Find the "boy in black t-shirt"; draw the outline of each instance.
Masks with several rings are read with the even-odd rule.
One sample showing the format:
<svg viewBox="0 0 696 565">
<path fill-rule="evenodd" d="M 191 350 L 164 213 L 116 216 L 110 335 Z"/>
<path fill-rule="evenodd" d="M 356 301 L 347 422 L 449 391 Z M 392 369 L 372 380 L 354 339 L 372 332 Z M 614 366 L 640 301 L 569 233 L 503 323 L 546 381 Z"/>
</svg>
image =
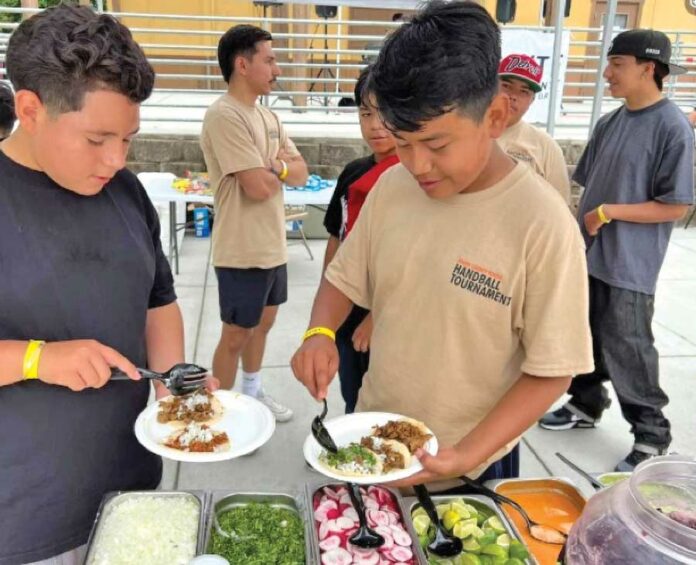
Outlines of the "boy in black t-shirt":
<svg viewBox="0 0 696 565">
<path fill-rule="evenodd" d="M 324 219 L 324 224 L 330 235 L 324 258 L 324 271 L 334 256 L 340 244 L 349 233 L 355 222 L 366 197 L 383 171 L 399 161 L 395 154 L 395 143 L 393 137 L 383 125 L 366 87 L 370 66 L 362 70 L 354 89 L 354 97 L 359 110 L 359 118 L 362 137 L 373 152 L 370 156 L 357 159 L 347 164 L 338 179 L 336 187 Z M 342 395 L 346 404 L 346 414 L 354 411 L 363 376 L 367 370 L 369 362 L 369 347 L 372 328 L 372 318 L 368 311 L 356 305 L 335 336 L 340 357 L 339 376 Z"/>
<path fill-rule="evenodd" d="M 101 499 L 107 491 L 154 489 L 161 482 L 162 460 L 139 445 L 133 433 L 134 422 L 147 403 L 151 386 L 139 377 L 136 366 L 162 371 L 184 360 L 183 325 L 169 266 L 161 248 L 159 221 L 142 185 L 125 167 L 129 143 L 138 130 L 140 105 L 152 92 L 155 73 L 128 30 L 114 18 L 82 6 L 59 5 L 24 20 L 10 37 L 6 58 L 7 71 L 15 90 L 15 111 L 20 125 L 0 146 L 0 427 L 4 432 L 0 460 L 0 564 L 12 565 L 53 559 L 67 565 L 82 563 L 86 542 Z M 112 366 L 126 373 L 133 381 L 110 381 Z M 157 384 L 158 396 L 167 392 Z"/>
</svg>

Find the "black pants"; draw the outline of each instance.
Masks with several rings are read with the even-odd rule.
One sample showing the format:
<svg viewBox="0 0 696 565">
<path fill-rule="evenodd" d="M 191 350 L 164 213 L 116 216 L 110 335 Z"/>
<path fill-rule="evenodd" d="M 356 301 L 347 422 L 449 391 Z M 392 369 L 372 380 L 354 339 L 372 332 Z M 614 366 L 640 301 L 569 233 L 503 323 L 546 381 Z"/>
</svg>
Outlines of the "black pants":
<svg viewBox="0 0 696 565">
<path fill-rule="evenodd" d="M 345 412 L 350 414 L 354 412 L 364 375 L 367 371 L 369 363 L 369 353 L 357 352 L 353 346 L 352 337 L 355 330 L 367 315 L 369 311 L 360 307 L 355 306 L 343 324 L 336 332 L 336 343 L 339 355 L 339 377 L 342 395 L 346 404 Z"/>
<path fill-rule="evenodd" d="M 668 397 L 659 385 L 658 353 L 654 345 L 652 330 L 652 321 L 654 310 L 654 296 L 611 286 L 591 276 L 589 280 L 590 302 L 590 323 L 593 342 L 595 369 L 593 373 L 578 376 L 574 379 L 568 392 L 572 397 L 569 402 L 569 407 L 592 419 L 598 419 L 608 404 L 608 393 L 602 382 L 610 380 L 617 394 L 624 418 L 631 424 L 631 430 L 635 437 L 635 446 L 640 450 L 649 452 L 665 450 L 671 442 L 670 423 L 661 411 L 668 404 Z"/>
</svg>

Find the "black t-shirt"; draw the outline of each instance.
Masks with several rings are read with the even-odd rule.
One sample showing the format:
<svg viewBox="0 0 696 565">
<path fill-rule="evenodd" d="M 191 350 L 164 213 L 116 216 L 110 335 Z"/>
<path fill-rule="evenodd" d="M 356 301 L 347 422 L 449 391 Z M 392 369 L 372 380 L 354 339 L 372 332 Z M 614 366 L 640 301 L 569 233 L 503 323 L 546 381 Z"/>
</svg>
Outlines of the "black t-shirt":
<svg viewBox="0 0 696 565">
<path fill-rule="evenodd" d="M 93 338 L 116 349 L 138 366 L 146 366 L 145 324 L 148 309 L 168 304 L 176 300 L 171 272 L 160 245 L 158 216 L 136 176 L 126 170 L 119 171 L 97 196 L 85 197 L 61 188 L 46 175 L 17 164 L 0 152 L 0 340 L 42 339 L 48 341 Z M 11 565 L 45 559 L 85 543 L 102 496 L 108 491 L 156 488 L 161 478 L 161 459 L 139 446 L 132 429 L 137 416 L 147 403 L 149 383 L 121 381 L 75 393 L 64 387 L 32 381 L 0 387 L 0 565 Z"/>
<path fill-rule="evenodd" d="M 324 220 L 324 225 L 329 234 L 341 240 L 345 238 L 345 231 L 347 216 L 346 212 L 348 189 L 350 185 L 364 175 L 364 174 L 377 164 L 373 155 L 357 159 L 347 164 L 337 179 L 337 183 L 331 200 L 326 212 Z"/>
</svg>

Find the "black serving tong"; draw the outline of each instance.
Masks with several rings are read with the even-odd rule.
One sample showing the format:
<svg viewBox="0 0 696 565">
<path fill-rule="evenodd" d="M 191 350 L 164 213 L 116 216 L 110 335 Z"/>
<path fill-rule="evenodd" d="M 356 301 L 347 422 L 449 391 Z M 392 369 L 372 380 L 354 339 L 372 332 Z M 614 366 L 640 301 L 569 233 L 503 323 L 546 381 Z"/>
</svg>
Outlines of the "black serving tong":
<svg viewBox="0 0 696 565">
<path fill-rule="evenodd" d="M 175 365 L 166 372 L 161 373 L 141 368 L 136 368 L 142 378 L 156 380 L 160 382 L 175 396 L 180 396 L 190 393 L 203 386 L 208 376 L 208 370 L 195 364 L 184 363 L 180 363 Z M 111 374 L 111 380 L 131 380 L 129 376 L 119 369 L 112 367 Z"/>
</svg>

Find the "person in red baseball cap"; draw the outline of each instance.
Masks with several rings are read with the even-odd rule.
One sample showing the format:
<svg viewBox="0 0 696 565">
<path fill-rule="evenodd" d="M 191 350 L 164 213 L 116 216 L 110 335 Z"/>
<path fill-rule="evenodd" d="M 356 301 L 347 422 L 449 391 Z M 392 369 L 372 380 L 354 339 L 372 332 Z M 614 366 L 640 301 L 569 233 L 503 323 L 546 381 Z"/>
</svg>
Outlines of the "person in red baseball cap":
<svg viewBox="0 0 696 565">
<path fill-rule="evenodd" d="M 514 159 L 525 162 L 561 194 L 566 203 L 570 205 L 570 184 L 565 160 L 561 149 L 554 139 L 545 132 L 521 120 L 533 103 L 536 94 L 542 90 L 542 68 L 532 57 L 522 54 L 511 54 L 502 59 L 498 71 L 502 91 L 508 95 L 510 111 L 506 129 L 498 141 L 505 152 Z"/>
</svg>

